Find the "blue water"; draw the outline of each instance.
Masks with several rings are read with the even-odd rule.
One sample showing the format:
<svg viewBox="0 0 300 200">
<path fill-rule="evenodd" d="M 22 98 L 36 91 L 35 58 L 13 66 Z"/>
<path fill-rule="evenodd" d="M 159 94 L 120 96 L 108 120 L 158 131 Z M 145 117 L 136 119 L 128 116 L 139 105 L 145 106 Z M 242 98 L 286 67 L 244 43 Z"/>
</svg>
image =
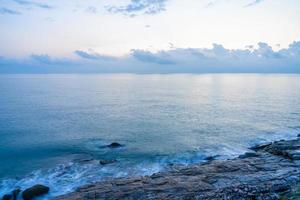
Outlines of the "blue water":
<svg viewBox="0 0 300 200">
<path fill-rule="evenodd" d="M 175 166 L 203 162 L 207 156 L 218 155 L 218 159 L 232 158 L 246 151 L 248 147 L 258 143 L 293 137 L 300 133 L 300 75 L 218 74 L 190 75 L 186 74 L 168 75 L 150 75 L 117 74 L 113 75 L 0 75 L 0 196 L 16 187 L 26 188 L 36 183 L 41 183 L 51 186 L 51 191 L 47 198 L 68 192 L 81 185 L 113 177 L 140 175 L 148 175 L 160 171 L 168 170 Z M 102 146 L 116 141 L 126 146 L 119 149 L 102 148 Z M 99 159 L 118 159 L 117 163 L 105 166 L 99 164 Z M 84 163 L 84 159 L 94 159 Z"/>
</svg>

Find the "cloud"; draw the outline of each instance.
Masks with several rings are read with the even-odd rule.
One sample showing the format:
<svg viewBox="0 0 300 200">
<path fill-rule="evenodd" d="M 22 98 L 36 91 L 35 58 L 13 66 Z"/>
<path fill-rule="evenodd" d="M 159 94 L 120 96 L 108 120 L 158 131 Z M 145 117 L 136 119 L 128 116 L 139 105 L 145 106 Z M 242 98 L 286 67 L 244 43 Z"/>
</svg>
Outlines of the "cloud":
<svg viewBox="0 0 300 200">
<path fill-rule="evenodd" d="M 250 7 L 258 4 L 264 1 L 265 0 L 255 0 L 251 2 L 248 4 L 244 6 L 246 7 Z"/>
<path fill-rule="evenodd" d="M 24 60 L 14 59 L 0 58 L 0 73 L 41 73 L 45 72 L 58 73 L 62 72 L 67 73 L 97 73 L 101 72 L 132 73 L 198 73 L 235 72 L 275 73 L 300 73 L 300 41 L 295 41 L 286 48 L 275 52 L 269 44 L 261 42 L 254 46 L 247 47 L 243 49 L 228 49 L 220 44 L 213 44 L 211 48 L 179 48 L 173 47 L 172 49 L 153 52 L 147 50 L 137 49 L 132 50 L 127 56 L 117 57 L 102 55 L 91 50 L 87 51 L 77 50 L 73 53 L 77 54 L 77 59 L 65 58 L 54 58 L 48 55 L 42 54 L 35 54 Z"/>
<path fill-rule="evenodd" d="M 217 4 L 225 0 L 211 0 L 203 7 L 208 8 L 213 7 Z M 249 7 L 254 6 L 258 4 L 263 2 L 264 1 L 266 0 L 251 0 L 252 1 L 244 6 L 245 7 Z M 249 1 L 251 1 L 249 0 L 247 0 Z"/>
<path fill-rule="evenodd" d="M 208 2 L 205 6 L 205 8 L 207 8 L 215 6 L 218 2 L 220 0 L 212 0 Z"/>
<path fill-rule="evenodd" d="M 274 52 L 271 46 L 270 46 L 266 43 L 261 42 L 259 43 L 258 44 L 259 48 L 254 51 L 254 53 L 258 55 L 259 57 L 272 58 L 280 58 L 282 55 L 280 53 Z"/>
<path fill-rule="evenodd" d="M 23 0 L 12 0 L 16 3 L 23 6 L 33 6 L 38 7 L 44 9 L 53 9 L 54 7 L 47 4 L 34 2 L 35 1 Z"/>
<path fill-rule="evenodd" d="M 17 11 L 2 7 L 0 7 L 0 14 L 4 14 L 15 15 L 20 15 L 21 13 Z"/>
<path fill-rule="evenodd" d="M 143 62 L 150 63 L 154 63 L 162 65 L 168 65 L 176 63 L 172 60 L 171 61 L 171 56 L 163 51 L 159 52 L 155 54 L 148 51 L 140 50 L 132 50 L 131 53 L 132 56 L 136 59 Z"/>
<path fill-rule="evenodd" d="M 145 14 L 152 15 L 160 13 L 166 10 L 166 4 L 167 0 L 131 0 L 129 4 L 124 6 L 107 6 L 106 9 L 111 13 L 118 13 L 129 16 L 133 17 L 139 14 Z"/>
<path fill-rule="evenodd" d="M 76 64 L 71 60 L 66 58 L 62 58 L 56 59 L 58 58 L 53 58 L 46 54 L 42 54 L 38 55 L 36 54 L 32 54 L 30 57 L 32 60 L 42 64 L 51 65 L 65 65 Z"/>
<path fill-rule="evenodd" d="M 97 60 L 110 61 L 116 59 L 116 58 L 109 56 L 102 55 L 97 53 L 92 52 L 88 52 L 79 50 L 76 50 L 74 53 L 78 56 L 85 59 L 93 60 Z"/>
<path fill-rule="evenodd" d="M 97 8 L 93 6 L 88 6 L 90 7 L 86 8 L 86 12 L 88 13 L 95 14 L 98 12 Z"/>
<path fill-rule="evenodd" d="M 285 49 L 281 49 L 278 53 L 283 57 L 292 58 L 296 58 L 300 56 L 300 41 L 296 41 L 289 45 L 289 48 Z"/>
</svg>

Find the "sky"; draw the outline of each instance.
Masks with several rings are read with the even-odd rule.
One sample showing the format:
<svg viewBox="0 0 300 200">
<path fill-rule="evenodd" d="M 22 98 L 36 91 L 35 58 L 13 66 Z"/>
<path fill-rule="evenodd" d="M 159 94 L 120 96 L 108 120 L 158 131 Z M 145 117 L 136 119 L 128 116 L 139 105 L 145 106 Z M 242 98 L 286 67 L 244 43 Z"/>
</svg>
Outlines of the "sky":
<svg viewBox="0 0 300 200">
<path fill-rule="evenodd" d="M 300 73 L 300 0 L 294 0 L 128 0 L 0 0 L 0 73 L 63 73 L 124 72 L 149 73 L 168 73 L 185 72 L 189 73 L 206 72 L 257 72 Z"/>
</svg>

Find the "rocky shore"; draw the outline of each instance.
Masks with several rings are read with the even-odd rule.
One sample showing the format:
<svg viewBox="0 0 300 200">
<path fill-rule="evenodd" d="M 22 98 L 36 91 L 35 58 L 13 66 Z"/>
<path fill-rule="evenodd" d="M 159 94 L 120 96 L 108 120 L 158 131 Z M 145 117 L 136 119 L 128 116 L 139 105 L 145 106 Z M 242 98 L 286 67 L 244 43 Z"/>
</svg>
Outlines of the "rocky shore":
<svg viewBox="0 0 300 200">
<path fill-rule="evenodd" d="M 84 186 L 69 194 L 57 197 L 57 200 L 102 199 L 207 199 L 247 199 L 251 200 L 258 199 L 270 200 L 277 199 L 284 199 L 283 195 L 293 192 L 297 188 L 300 181 L 300 138 L 287 141 L 279 141 L 254 147 L 247 153 L 235 159 L 222 161 L 218 160 L 213 160 L 203 164 L 197 164 L 186 167 L 174 166 L 173 171 L 157 173 L 151 176 L 114 179 Z"/>
</svg>

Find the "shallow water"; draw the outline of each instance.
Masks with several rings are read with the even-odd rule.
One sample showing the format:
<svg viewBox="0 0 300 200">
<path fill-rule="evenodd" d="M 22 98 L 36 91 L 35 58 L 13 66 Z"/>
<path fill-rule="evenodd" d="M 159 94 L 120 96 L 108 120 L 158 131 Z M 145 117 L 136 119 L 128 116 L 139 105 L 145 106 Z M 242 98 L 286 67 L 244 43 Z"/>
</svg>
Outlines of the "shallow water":
<svg viewBox="0 0 300 200">
<path fill-rule="evenodd" d="M 262 142 L 294 137 L 300 133 L 300 75 L 219 74 L 191 75 L 187 74 L 167 75 L 150 75 L 117 74 L 113 75 L 0 75 L 0 196 L 18 186 L 24 188 L 36 183 L 43 183 L 51 187 L 51 192 L 46 198 L 65 193 L 80 185 L 107 178 L 134 175 L 148 175 L 158 171 L 167 170 L 174 164 L 184 165 L 201 162 L 208 156 L 217 155 L 219 159 L 227 159 L 247 151 L 247 147 Z M 117 159 L 118 162 L 104 167 L 99 164 L 98 159 Z M 119 149 L 100 148 L 112 142 L 117 142 L 126 145 Z M 94 158 L 89 162 L 82 162 L 86 158 Z"/>
</svg>

